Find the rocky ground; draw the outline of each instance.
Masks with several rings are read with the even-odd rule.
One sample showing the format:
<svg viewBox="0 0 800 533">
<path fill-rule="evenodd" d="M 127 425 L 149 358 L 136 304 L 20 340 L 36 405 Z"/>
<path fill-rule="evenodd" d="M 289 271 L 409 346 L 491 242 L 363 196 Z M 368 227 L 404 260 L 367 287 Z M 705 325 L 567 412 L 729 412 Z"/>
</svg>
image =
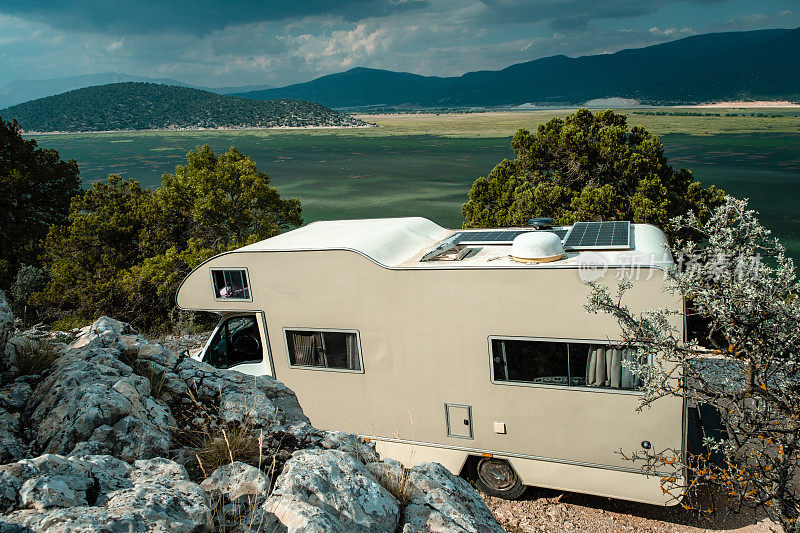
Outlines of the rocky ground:
<svg viewBox="0 0 800 533">
<path fill-rule="evenodd" d="M 523 532 L 575 532 L 612 533 L 625 531 L 636 532 L 697 533 L 701 532 L 782 533 L 782 528 L 769 520 L 749 513 L 733 514 L 721 509 L 710 517 L 703 517 L 694 512 L 685 510 L 681 506 L 661 507 L 599 497 L 541 489 L 529 488 L 520 500 L 510 501 L 483 495 L 484 499 L 503 528 L 510 533 Z M 724 505 L 721 498 L 719 504 Z"/>
<path fill-rule="evenodd" d="M 440 531 L 499 532 L 503 530 L 477 492 L 469 484 L 436 464 L 424 464 L 409 470 L 393 460 L 382 461 L 372 447 L 351 434 L 319 431 L 310 425 L 293 392 L 276 380 L 217 370 L 145 339 L 126 324 L 104 317 L 74 335 L 30 331 L 16 337 L 11 330 L 12 316 L 0 291 L 0 425 L 0 531 L 26 532 L 51 531 L 272 531 L 393 532 Z"/>
</svg>

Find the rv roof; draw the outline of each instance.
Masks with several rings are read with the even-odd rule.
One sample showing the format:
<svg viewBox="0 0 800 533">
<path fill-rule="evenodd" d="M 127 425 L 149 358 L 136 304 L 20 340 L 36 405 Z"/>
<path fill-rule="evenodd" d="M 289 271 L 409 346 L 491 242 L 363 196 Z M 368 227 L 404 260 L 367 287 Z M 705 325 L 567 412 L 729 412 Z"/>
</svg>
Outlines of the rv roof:
<svg viewBox="0 0 800 533">
<path fill-rule="evenodd" d="M 386 267 L 419 268 L 440 268 L 513 267 L 526 268 L 577 267 L 582 257 L 588 254 L 610 266 L 652 266 L 666 268 L 674 266 L 671 255 L 666 249 L 667 239 L 658 228 L 645 224 L 630 224 L 630 246 L 623 249 L 600 249 L 567 251 L 561 260 L 540 265 L 532 263 L 519 263 L 509 258 L 510 242 L 488 241 L 484 244 L 468 245 L 473 251 L 457 261 L 420 261 L 443 241 L 462 231 L 445 229 L 424 217 L 328 221 L 320 221 L 241 248 L 236 252 L 257 251 L 353 250 Z M 572 226 L 552 228 L 563 239 Z M 509 235 L 516 234 L 519 230 L 538 231 L 531 228 L 508 228 Z M 470 229 L 469 232 L 482 231 L 497 233 L 497 229 L 482 230 Z"/>
</svg>

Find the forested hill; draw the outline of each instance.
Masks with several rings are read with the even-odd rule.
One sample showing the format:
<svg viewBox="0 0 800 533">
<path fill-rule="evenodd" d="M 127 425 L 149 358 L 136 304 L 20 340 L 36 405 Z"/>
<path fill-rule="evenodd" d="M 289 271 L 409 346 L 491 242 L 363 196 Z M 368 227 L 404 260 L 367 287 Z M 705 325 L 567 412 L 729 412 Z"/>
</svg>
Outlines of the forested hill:
<svg viewBox="0 0 800 533">
<path fill-rule="evenodd" d="M 573 58 L 560 55 L 512 65 L 502 70 L 469 72 L 459 77 L 439 77 L 361 68 L 322 77 L 312 81 L 279 88 L 236 94 L 252 99 L 301 98 L 333 107 L 384 106 L 437 107 L 516 105 L 526 103 L 545 105 L 579 105 L 593 99 L 624 97 L 651 104 L 684 104 L 730 100 L 800 100 L 800 28 L 705 34 L 647 47 Z"/>
<path fill-rule="evenodd" d="M 217 94 L 192 88 L 140 82 L 125 82 L 84 88 L 20 104 L 1 110 L 0 115 L 6 120 L 16 119 L 25 132 L 78 132 L 122 130 L 277 127 L 345 127 L 366 126 L 364 122 L 316 103 L 290 99 L 258 101 Z"/>
</svg>

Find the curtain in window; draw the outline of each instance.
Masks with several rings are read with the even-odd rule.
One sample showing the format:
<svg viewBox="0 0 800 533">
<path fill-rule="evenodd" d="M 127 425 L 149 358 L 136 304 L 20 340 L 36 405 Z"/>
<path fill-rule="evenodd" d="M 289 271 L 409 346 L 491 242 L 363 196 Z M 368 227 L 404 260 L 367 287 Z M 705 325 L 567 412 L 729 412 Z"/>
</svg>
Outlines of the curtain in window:
<svg viewBox="0 0 800 533">
<path fill-rule="evenodd" d="M 315 344 L 314 359 L 313 365 L 328 368 L 329 366 L 328 361 L 327 348 L 325 340 L 325 333 L 321 332 L 314 333 Z"/>
<path fill-rule="evenodd" d="M 590 346 L 589 358 L 587 364 L 587 369 L 586 382 L 588 386 L 602 387 L 621 388 L 623 379 L 623 368 L 621 364 L 623 356 L 623 350 L 615 347 Z"/>
<path fill-rule="evenodd" d="M 298 333 L 292 333 L 292 338 L 294 354 L 294 364 L 296 365 L 311 366 L 315 364 L 315 357 L 317 348 L 314 334 L 307 335 Z"/>
<path fill-rule="evenodd" d="M 346 338 L 347 346 L 347 359 L 348 369 L 353 370 L 360 370 L 359 349 L 358 350 L 357 334 L 347 334 Z"/>
</svg>

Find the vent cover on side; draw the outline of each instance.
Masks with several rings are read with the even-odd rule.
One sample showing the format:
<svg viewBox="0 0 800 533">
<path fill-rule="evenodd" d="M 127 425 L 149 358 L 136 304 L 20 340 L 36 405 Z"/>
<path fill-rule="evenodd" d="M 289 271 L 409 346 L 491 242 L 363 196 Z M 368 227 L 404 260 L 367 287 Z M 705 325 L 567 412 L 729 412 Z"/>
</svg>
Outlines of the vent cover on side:
<svg viewBox="0 0 800 533">
<path fill-rule="evenodd" d="M 564 249 L 569 250 L 608 249 L 630 249 L 630 221 L 609 221 L 607 222 L 579 222 L 574 224 L 564 243 Z"/>
</svg>

